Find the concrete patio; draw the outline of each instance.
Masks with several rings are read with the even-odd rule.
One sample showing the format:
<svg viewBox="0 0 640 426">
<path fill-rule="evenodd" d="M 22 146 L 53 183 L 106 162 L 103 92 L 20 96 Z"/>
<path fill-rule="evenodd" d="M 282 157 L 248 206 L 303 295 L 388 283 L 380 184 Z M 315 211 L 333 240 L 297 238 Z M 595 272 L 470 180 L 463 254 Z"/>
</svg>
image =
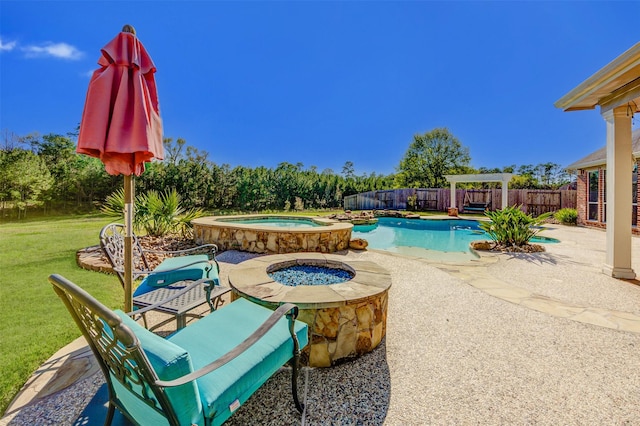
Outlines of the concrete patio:
<svg viewBox="0 0 640 426">
<path fill-rule="evenodd" d="M 640 347 L 640 284 L 636 281 L 617 280 L 601 272 L 606 250 L 606 232 L 594 229 L 553 225 L 542 234 L 562 241 L 547 245 L 545 254 L 483 254 L 479 260 L 460 264 L 444 263 L 371 251 L 342 253 L 348 257 L 374 261 L 391 272 L 386 340 L 371 353 L 331 368 L 308 369 L 302 374 L 308 377 L 307 409 L 302 424 L 389 425 L 464 424 L 640 424 L 640 376 L 638 351 Z M 41 367 L 9 409 L 0 424 L 100 424 L 98 398 L 91 400 L 103 381 L 81 339 L 64 348 Z M 233 425 L 260 424 L 288 425 L 302 423 L 289 397 L 289 373 L 283 370 L 267 382 L 227 423 Z M 222 282 L 237 259 L 237 253 L 229 252 L 220 254 Z M 640 239 L 633 238 L 633 268 L 640 271 Z"/>
</svg>

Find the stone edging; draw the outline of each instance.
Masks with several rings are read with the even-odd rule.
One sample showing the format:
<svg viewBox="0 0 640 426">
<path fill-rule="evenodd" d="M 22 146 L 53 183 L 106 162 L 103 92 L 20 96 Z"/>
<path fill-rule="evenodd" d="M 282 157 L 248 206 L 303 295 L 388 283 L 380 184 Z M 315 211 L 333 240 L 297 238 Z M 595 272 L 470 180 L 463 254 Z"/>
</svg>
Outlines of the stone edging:
<svg viewBox="0 0 640 426">
<path fill-rule="evenodd" d="M 96 246 L 92 246 L 81 249 L 76 252 L 76 262 L 79 267 L 87 270 L 105 273 L 113 274 L 113 270 L 111 265 L 104 255 L 101 247 L 98 245 Z"/>
</svg>

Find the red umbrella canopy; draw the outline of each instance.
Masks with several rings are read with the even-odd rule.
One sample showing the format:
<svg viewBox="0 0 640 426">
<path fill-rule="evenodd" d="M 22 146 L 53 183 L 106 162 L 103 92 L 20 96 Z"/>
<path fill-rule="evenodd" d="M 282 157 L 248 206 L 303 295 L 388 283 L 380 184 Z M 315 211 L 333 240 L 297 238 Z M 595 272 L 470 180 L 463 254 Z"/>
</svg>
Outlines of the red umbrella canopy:
<svg viewBox="0 0 640 426">
<path fill-rule="evenodd" d="M 155 159 L 163 159 L 162 128 L 154 74 L 156 69 L 152 59 L 134 33 L 125 31 L 135 31 L 126 25 L 123 30 L 101 50 L 102 56 L 97 63 L 102 67 L 94 72 L 89 85 L 79 133 L 77 152 L 101 159 L 108 174 L 139 175 L 144 171 L 144 163 Z"/>
</svg>

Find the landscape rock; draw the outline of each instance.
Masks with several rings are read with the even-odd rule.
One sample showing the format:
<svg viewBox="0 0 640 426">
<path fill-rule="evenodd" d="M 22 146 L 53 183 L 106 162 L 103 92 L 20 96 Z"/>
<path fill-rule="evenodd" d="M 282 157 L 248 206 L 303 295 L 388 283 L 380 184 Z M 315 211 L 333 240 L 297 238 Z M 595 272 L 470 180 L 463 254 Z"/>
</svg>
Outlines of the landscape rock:
<svg viewBox="0 0 640 426">
<path fill-rule="evenodd" d="M 368 243 L 365 239 L 361 239 L 359 238 L 357 239 L 352 239 L 349 243 L 349 247 L 350 249 L 359 250 L 364 250 L 368 247 Z"/>
<path fill-rule="evenodd" d="M 490 251 L 498 252 L 521 253 L 532 253 L 545 252 L 546 250 L 544 246 L 539 244 L 526 244 L 522 246 L 518 246 L 508 245 L 510 246 L 496 244 L 492 241 L 474 241 L 470 243 L 470 248 L 475 250 Z"/>
</svg>

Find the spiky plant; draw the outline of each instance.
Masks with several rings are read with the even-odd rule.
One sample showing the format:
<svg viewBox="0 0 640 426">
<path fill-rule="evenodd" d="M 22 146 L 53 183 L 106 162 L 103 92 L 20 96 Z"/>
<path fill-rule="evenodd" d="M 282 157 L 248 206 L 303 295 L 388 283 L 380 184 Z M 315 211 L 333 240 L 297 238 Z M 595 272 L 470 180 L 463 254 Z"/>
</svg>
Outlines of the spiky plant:
<svg viewBox="0 0 640 426">
<path fill-rule="evenodd" d="M 546 219 L 550 217 L 552 213 L 545 213 L 535 218 L 530 215 L 523 212 L 519 206 L 511 206 L 500 210 L 484 212 L 491 222 L 481 222 L 480 226 L 498 246 L 507 248 L 512 247 L 521 247 L 529 244 L 530 240 L 541 231 L 540 225 L 542 225 Z"/>
<path fill-rule="evenodd" d="M 133 222 L 134 228 L 138 231 L 143 229 L 148 236 L 162 236 L 172 233 L 180 233 L 184 236 L 188 235 L 192 229 L 191 220 L 203 216 L 203 211 L 199 209 L 185 209 L 181 204 L 181 197 L 174 188 L 160 193 L 154 190 L 136 196 Z M 124 190 L 121 188 L 108 196 L 101 209 L 105 214 L 116 217 L 124 217 Z"/>
</svg>

